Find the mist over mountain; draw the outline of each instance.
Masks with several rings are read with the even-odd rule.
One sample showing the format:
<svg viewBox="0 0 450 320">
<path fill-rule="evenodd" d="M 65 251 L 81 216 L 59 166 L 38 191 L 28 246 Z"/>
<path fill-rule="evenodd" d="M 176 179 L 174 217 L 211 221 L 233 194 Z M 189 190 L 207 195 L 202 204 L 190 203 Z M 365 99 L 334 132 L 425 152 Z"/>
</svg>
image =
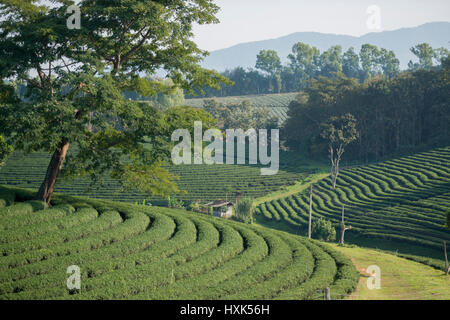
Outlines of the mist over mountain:
<svg viewBox="0 0 450 320">
<path fill-rule="evenodd" d="M 401 69 L 406 69 L 409 61 L 414 59 L 414 55 L 409 51 L 411 47 L 417 44 L 425 42 L 429 43 L 433 48 L 443 47 L 450 48 L 450 22 L 433 22 L 410 28 L 404 28 L 391 31 L 375 32 L 369 33 L 359 37 L 345 35 L 327 34 L 315 32 L 299 32 L 278 38 L 274 39 L 238 44 L 229 48 L 214 51 L 203 61 L 202 66 L 211 69 L 222 71 L 240 66 L 246 68 L 250 67 L 255 68 L 256 56 L 260 50 L 267 49 L 276 50 L 283 63 L 287 63 L 287 57 L 291 50 L 293 45 L 298 42 L 303 42 L 318 48 L 321 52 L 334 45 L 341 45 L 344 51 L 353 46 L 359 52 L 360 46 L 366 43 L 371 44 L 394 51 L 401 64 Z"/>
</svg>

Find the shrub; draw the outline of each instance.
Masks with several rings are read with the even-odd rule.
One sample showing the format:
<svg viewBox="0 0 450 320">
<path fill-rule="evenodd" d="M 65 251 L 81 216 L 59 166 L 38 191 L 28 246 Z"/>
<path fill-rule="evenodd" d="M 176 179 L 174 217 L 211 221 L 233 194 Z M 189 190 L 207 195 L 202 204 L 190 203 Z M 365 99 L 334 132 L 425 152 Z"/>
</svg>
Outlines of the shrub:
<svg viewBox="0 0 450 320">
<path fill-rule="evenodd" d="M 336 238 L 336 231 L 334 227 L 332 226 L 331 222 L 321 218 L 318 219 L 313 221 L 312 224 L 312 235 L 317 239 L 329 242 L 335 240 Z"/>
<path fill-rule="evenodd" d="M 182 200 L 178 200 L 175 196 L 168 196 L 168 207 L 171 208 L 175 208 L 184 209 L 184 204 Z"/>
<path fill-rule="evenodd" d="M 238 203 L 235 210 L 235 216 L 237 220 L 247 223 L 252 223 L 253 221 L 253 200 L 250 198 L 242 198 Z"/>
<path fill-rule="evenodd" d="M 191 202 L 187 207 L 187 210 L 194 212 L 201 213 L 205 213 L 205 211 L 206 209 L 201 205 L 199 201 L 193 201 L 195 202 Z"/>
<path fill-rule="evenodd" d="M 12 151 L 12 147 L 6 143 L 6 142 L 2 136 L 0 134 L 0 166 L 4 163 L 6 159 Z"/>
</svg>

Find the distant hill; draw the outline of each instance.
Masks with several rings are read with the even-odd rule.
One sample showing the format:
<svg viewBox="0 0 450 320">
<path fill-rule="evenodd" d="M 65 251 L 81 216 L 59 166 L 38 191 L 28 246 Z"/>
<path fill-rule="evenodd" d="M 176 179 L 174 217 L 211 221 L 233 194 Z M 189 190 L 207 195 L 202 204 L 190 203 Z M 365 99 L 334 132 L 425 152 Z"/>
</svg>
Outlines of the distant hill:
<svg viewBox="0 0 450 320">
<path fill-rule="evenodd" d="M 326 34 L 314 32 L 299 32 L 278 38 L 274 39 L 239 44 L 232 47 L 211 52 L 210 56 L 207 57 L 203 63 L 204 67 L 221 71 L 239 66 L 246 68 L 255 66 L 256 56 L 261 49 L 272 49 L 277 51 L 283 62 L 287 62 L 287 57 L 291 50 L 294 43 L 303 42 L 318 48 L 321 52 L 334 45 L 341 45 L 345 51 L 352 46 L 358 51 L 362 44 L 368 43 L 394 51 L 401 62 L 401 69 L 407 68 L 407 63 L 414 58 L 409 49 L 413 46 L 420 43 L 427 42 L 434 48 L 443 47 L 449 48 L 450 34 L 450 22 L 434 22 L 411 28 L 404 28 L 392 31 L 375 32 L 358 37 L 344 35 Z"/>
</svg>

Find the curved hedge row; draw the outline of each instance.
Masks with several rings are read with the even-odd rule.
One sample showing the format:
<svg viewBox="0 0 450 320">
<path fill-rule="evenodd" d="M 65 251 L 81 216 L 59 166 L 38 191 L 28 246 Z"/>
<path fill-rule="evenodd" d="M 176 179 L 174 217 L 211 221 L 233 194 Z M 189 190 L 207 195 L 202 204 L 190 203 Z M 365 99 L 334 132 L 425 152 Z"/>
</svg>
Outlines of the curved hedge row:
<svg viewBox="0 0 450 320">
<path fill-rule="evenodd" d="M 330 178 L 323 179 L 314 185 L 313 202 L 313 218 L 323 217 L 331 221 L 339 231 L 342 208 L 344 204 L 346 224 L 352 226 L 352 231 L 364 236 L 387 239 L 399 240 L 413 244 L 441 250 L 443 239 L 450 243 L 450 232 L 443 227 L 445 212 L 450 206 L 450 147 L 439 149 L 403 158 L 372 165 L 347 169 L 341 172 L 337 181 L 337 188 L 333 190 Z M 267 220 L 273 220 L 289 225 L 293 231 L 307 228 L 309 209 L 309 190 L 284 198 L 261 204 L 255 212 Z"/>
<path fill-rule="evenodd" d="M 292 299 L 312 299 L 314 291 L 328 286 L 334 288 L 337 294 L 352 292 L 358 281 L 359 275 L 349 260 L 325 245 L 283 232 L 194 213 L 157 207 L 147 207 L 96 200 L 56 196 L 50 209 L 43 209 L 42 204 L 26 202 L 13 202 L 28 197 L 24 190 L 0 188 L 0 194 L 17 193 L 8 199 L 8 205 L 1 209 L 5 219 L 0 218 L 0 228 L 5 231 L 0 238 L 0 299 L 249 299 L 274 299 L 286 297 Z M 81 268 L 81 289 L 68 290 L 66 284 L 68 277 L 67 268 L 73 264 Z M 14 222 L 32 218 L 41 222 L 31 225 Z"/>
<path fill-rule="evenodd" d="M 170 172 L 181 179 L 177 180 L 180 189 L 187 192 L 176 197 L 187 202 L 195 201 L 206 202 L 227 198 L 234 199 L 235 191 L 239 191 L 245 196 L 257 198 L 278 190 L 288 185 L 292 185 L 306 176 L 311 169 L 306 166 L 300 170 L 295 156 L 283 151 L 280 155 L 280 169 L 277 175 L 267 176 L 262 176 L 259 167 L 254 165 L 229 165 L 225 164 L 213 165 L 171 165 L 167 167 Z M 0 184 L 26 188 L 38 188 L 42 182 L 49 160 L 49 154 L 38 152 L 25 155 L 16 151 L 0 169 Z M 167 200 L 157 196 L 149 196 L 137 191 L 124 192 L 116 181 L 105 174 L 104 185 L 100 188 L 90 186 L 91 181 L 89 177 L 78 178 L 70 183 L 58 182 L 56 192 L 77 196 L 86 196 L 117 201 L 142 203 L 143 199 L 155 205 L 167 205 Z M 0 209 L 12 201 L 9 196 L 0 194 Z"/>
</svg>

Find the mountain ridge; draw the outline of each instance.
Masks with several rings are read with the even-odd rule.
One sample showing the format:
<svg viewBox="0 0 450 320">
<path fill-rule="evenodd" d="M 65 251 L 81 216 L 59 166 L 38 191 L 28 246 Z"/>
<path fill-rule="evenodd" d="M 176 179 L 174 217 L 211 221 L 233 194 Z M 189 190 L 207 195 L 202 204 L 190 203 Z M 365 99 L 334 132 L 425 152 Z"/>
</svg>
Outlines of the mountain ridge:
<svg viewBox="0 0 450 320">
<path fill-rule="evenodd" d="M 356 36 L 316 32 L 312 31 L 304 32 L 296 32 L 276 38 L 271 39 L 254 41 L 237 44 L 227 48 L 212 51 L 208 57 L 203 61 L 202 66 L 211 69 L 222 71 L 240 66 L 245 68 L 254 67 L 256 60 L 256 56 L 260 50 L 267 49 L 276 50 L 283 63 L 287 63 L 287 56 L 290 52 L 293 45 L 300 41 L 316 47 L 322 52 L 330 47 L 334 45 L 341 45 L 344 51 L 353 46 L 357 52 L 362 44 L 368 43 L 394 51 L 399 59 L 401 64 L 401 68 L 405 69 L 409 61 L 415 58 L 409 50 L 412 46 L 424 42 L 428 42 L 433 48 L 444 47 L 449 48 L 450 22 L 441 21 L 427 23 L 414 27 L 409 27 L 378 32 L 371 32 L 358 37 Z"/>
</svg>

